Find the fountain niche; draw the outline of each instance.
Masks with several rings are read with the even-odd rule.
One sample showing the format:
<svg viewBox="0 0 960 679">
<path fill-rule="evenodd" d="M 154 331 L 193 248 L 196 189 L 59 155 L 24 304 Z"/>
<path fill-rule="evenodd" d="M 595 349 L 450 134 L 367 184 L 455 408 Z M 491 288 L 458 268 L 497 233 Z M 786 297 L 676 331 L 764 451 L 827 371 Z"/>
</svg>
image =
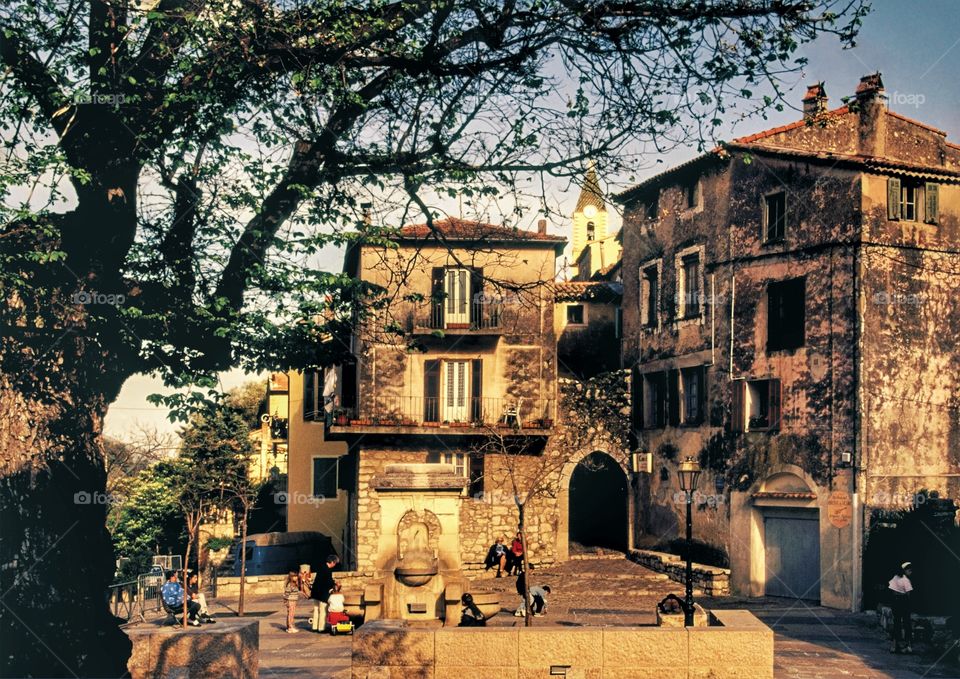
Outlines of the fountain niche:
<svg viewBox="0 0 960 679">
<path fill-rule="evenodd" d="M 380 513 L 376 579 L 364 588 L 364 620 L 387 619 L 450 625 L 458 625 L 462 595 L 469 591 L 469 582 L 462 574 L 458 540 L 461 501 L 466 481 L 451 465 L 433 464 L 391 464 L 371 481 L 378 494 Z M 497 596 L 474 594 L 476 603 L 488 617 L 500 611 Z"/>
</svg>

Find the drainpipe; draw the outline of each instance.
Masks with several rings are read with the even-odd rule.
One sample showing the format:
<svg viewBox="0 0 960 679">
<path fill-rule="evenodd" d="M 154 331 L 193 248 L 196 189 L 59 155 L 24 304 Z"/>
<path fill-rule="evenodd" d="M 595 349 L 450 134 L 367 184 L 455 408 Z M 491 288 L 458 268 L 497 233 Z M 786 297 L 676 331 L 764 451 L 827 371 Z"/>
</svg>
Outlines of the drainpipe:
<svg viewBox="0 0 960 679">
<path fill-rule="evenodd" d="M 716 300 L 715 273 L 711 273 L 711 356 L 710 366 L 715 365 L 715 347 L 716 331 L 715 320 Z"/>
<path fill-rule="evenodd" d="M 734 370 L 734 339 L 735 335 L 734 331 L 735 309 L 735 276 L 731 269 L 731 282 L 730 325 L 730 336 L 729 359 L 729 369 L 730 379 L 733 380 Z"/>
</svg>

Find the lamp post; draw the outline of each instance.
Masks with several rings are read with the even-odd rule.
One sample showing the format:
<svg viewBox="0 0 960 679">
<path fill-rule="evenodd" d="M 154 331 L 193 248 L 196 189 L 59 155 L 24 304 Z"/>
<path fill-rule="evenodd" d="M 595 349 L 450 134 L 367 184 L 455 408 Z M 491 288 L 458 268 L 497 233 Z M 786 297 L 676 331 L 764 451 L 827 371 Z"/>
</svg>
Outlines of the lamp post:
<svg viewBox="0 0 960 679">
<path fill-rule="evenodd" d="M 698 462 L 691 456 L 679 464 L 678 477 L 681 490 L 685 492 L 686 502 L 686 581 L 684 610 L 685 618 L 684 622 L 685 626 L 693 626 L 694 620 L 692 573 L 691 546 L 692 536 L 692 495 L 697 486 L 701 472 L 701 468 Z"/>
</svg>

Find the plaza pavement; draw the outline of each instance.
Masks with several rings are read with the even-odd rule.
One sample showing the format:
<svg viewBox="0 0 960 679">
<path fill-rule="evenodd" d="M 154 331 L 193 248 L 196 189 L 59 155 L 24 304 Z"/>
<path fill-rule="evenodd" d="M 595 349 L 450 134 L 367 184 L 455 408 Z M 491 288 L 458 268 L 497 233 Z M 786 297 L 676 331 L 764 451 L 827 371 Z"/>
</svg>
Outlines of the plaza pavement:
<svg viewBox="0 0 960 679">
<path fill-rule="evenodd" d="M 939 662 L 938 654 L 920 644 L 915 644 L 916 655 L 893 655 L 872 614 L 857 614 L 827 609 L 804 602 L 770 598 L 750 599 L 697 597 L 708 608 L 746 608 L 755 614 L 775 631 L 775 679 L 960 679 L 960 668 Z M 613 625 L 618 626 L 652 623 L 656 603 L 671 591 L 682 596 L 684 587 L 621 557 L 575 560 L 556 567 L 533 571 L 530 584 L 551 585 L 547 616 L 534 620 L 537 626 Z M 285 633 L 285 616 L 279 594 L 275 597 L 249 596 L 247 608 L 260 623 L 260 676 L 266 679 L 294 677 L 309 679 L 349 679 L 351 638 L 309 632 L 310 603 L 301 601 L 296 619 L 301 634 Z M 500 591 L 503 611 L 488 622 L 492 625 L 520 625 L 524 621 L 511 615 L 519 600 L 512 577 L 494 579 L 488 575 L 477 582 L 475 591 Z M 214 606 L 219 617 L 229 616 L 235 601 L 218 600 Z"/>
</svg>

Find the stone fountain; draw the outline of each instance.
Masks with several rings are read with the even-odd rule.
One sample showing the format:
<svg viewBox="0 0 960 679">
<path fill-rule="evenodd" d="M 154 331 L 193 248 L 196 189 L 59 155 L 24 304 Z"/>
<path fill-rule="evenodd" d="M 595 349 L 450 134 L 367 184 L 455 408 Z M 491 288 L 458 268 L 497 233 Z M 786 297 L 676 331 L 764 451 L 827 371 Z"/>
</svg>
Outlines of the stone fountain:
<svg viewBox="0 0 960 679">
<path fill-rule="evenodd" d="M 365 587 L 363 595 L 364 620 L 389 619 L 426 623 L 442 621 L 444 625 L 457 625 L 460 619 L 462 595 L 469 591 L 469 582 L 462 574 L 459 547 L 460 505 L 466 481 L 451 465 L 433 464 L 391 464 L 371 481 L 378 494 L 380 509 L 379 541 L 376 562 L 376 579 Z M 473 594 L 475 602 L 488 618 L 500 610 L 497 594 Z"/>
</svg>

